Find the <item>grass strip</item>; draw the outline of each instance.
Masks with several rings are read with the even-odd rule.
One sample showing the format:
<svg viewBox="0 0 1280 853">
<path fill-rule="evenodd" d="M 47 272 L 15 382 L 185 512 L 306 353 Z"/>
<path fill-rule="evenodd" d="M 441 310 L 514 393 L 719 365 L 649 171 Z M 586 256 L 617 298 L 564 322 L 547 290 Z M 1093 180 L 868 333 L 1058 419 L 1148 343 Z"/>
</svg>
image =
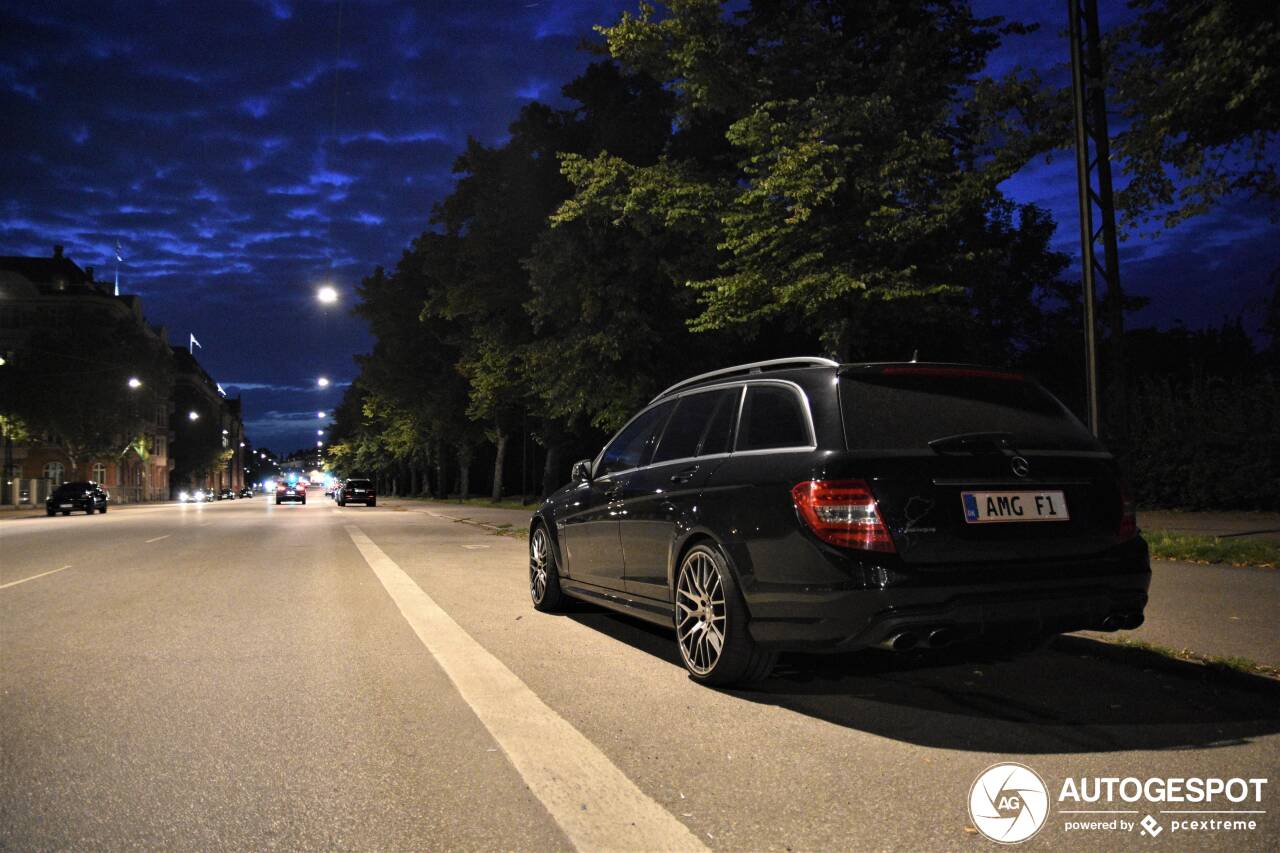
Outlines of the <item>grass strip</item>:
<svg viewBox="0 0 1280 853">
<path fill-rule="evenodd" d="M 406 496 L 399 499 L 433 504 L 458 506 L 462 505 L 470 506 L 518 510 L 532 514 L 537 509 L 542 501 L 535 497 L 532 502 L 526 504 L 517 499 L 505 499 L 497 501 L 482 497 L 463 499 L 458 498 L 440 499 L 415 496 Z"/>
<path fill-rule="evenodd" d="M 1244 538 L 1227 538 L 1176 533 L 1159 530 L 1144 530 L 1143 535 L 1150 547 L 1152 559 L 1173 560 L 1205 564 L 1222 564 L 1276 568 L 1280 563 L 1280 545 L 1264 540 Z"/>
<path fill-rule="evenodd" d="M 1155 654 L 1181 661 L 1199 663 L 1211 669 L 1227 673 L 1234 673 L 1280 679 L 1280 668 L 1259 663 L 1250 659 L 1238 656 L 1215 656 L 1198 654 L 1188 649 L 1177 649 L 1145 641 L 1125 638 L 1106 639 L 1106 642 Z"/>
</svg>

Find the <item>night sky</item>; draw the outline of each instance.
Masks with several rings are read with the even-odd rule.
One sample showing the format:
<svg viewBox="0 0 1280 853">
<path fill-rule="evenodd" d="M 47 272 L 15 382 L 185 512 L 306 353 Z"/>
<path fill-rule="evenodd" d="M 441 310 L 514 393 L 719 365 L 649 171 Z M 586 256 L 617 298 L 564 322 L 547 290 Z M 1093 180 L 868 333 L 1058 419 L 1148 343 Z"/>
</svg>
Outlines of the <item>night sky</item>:
<svg viewBox="0 0 1280 853">
<path fill-rule="evenodd" d="M 316 411 L 332 409 L 356 369 L 351 356 L 371 346 L 362 322 L 348 315 L 354 284 L 377 264 L 392 266 L 452 184 L 451 164 L 469 136 L 499 144 L 521 106 L 534 99 L 562 106 L 558 90 L 594 58 L 576 48 L 594 24 L 611 24 L 634 0 L 555 2 L 320 2 L 316 0 L 158 4 L 127 2 L 7 2 L 0 20 L 0 254 L 48 255 L 56 242 L 101 280 L 112 280 L 116 240 L 122 243 L 121 291 L 141 295 L 147 316 L 181 345 L 194 333 L 201 363 L 230 394 L 243 394 L 248 437 L 280 452 L 315 442 Z M 1259 325 L 1269 274 L 1280 262 L 1280 229 L 1257 207 L 1240 202 L 1155 237 L 1133 234 L 1121 248 L 1125 288 L 1153 300 L 1130 325 L 1211 324 L 1240 314 L 1251 331 Z M 1052 80 L 1067 80 L 1064 3 L 979 0 L 977 11 L 1043 23 L 1040 32 L 1009 41 L 992 60 L 996 73 L 1019 64 L 1038 68 Z M 1007 184 L 1011 197 L 1047 206 L 1060 224 L 1054 248 L 1078 253 L 1074 158 L 1068 151 L 1048 165 L 1037 161 Z M 324 282 L 338 286 L 345 301 L 325 309 L 313 297 Z M 1103 27 L 1127 13 L 1123 4 L 1103 1 Z M 322 392 L 314 382 L 322 373 L 335 382 Z"/>
</svg>

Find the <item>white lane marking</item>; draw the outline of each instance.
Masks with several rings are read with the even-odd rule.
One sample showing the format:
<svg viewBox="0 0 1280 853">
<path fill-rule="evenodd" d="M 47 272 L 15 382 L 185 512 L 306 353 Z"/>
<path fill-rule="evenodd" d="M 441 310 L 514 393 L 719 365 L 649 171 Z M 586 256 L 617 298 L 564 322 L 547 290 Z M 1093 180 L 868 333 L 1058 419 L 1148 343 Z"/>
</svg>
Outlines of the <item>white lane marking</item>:
<svg viewBox="0 0 1280 853">
<path fill-rule="evenodd" d="M 10 587 L 32 580 L 59 572 L 71 567 L 71 565 L 64 565 L 58 569 L 52 570 L 22 579 L 0 585 L 0 589 L 4 589 Z"/>
<path fill-rule="evenodd" d="M 148 544 L 162 540 L 170 537 L 173 534 L 166 534 L 151 539 L 145 540 L 144 544 Z"/>
<path fill-rule="evenodd" d="M 555 821 L 578 850 L 708 850 L 689 829 L 633 783 L 595 745 L 536 696 L 515 674 L 471 637 L 387 555 L 358 526 L 346 525 L 347 533 L 412 628 Z"/>
</svg>

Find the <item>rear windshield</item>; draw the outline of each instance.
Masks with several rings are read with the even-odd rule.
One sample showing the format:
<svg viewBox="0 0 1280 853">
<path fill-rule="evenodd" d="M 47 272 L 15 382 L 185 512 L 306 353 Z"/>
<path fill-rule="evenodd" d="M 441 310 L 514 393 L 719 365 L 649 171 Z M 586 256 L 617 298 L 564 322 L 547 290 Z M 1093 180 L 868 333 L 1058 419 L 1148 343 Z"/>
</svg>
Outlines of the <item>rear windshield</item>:
<svg viewBox="0 0 1280 853">
<path fill-rule="evenodd" d="M 346 480 L 345 487 L 351 487 L 368 488 L 370 485 L 370 481 L 361 479 Z"/>
<path fill-rule="evenodd" d="M 59 486 L 56 491 L 62 493 L 67 493 L 72 492 L 79 493 L 93 488 L 93 484 L 86 482 L 68 482 Z"/>
<path fill-rule="evenodd" d="M 968 433 L 999 432 L 1011 434 L 1014 446 L 1020 449 L 1093 450 L 1102 449 L 1090 433 L 1068 409 L 1040 385 L 1019 376 L 983 370 L 904 368 L 841 375 L 840 392 L 847 446 L 852 450 L 928 449 L 931 440 Z"/>
</svg>

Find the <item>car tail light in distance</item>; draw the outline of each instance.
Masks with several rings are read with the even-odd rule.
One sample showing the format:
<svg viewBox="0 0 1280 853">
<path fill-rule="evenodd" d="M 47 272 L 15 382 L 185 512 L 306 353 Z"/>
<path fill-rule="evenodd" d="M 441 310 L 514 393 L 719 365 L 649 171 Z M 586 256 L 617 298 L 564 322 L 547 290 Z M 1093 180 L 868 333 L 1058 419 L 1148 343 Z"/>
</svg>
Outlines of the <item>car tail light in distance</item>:
<svg viewBox="0 0 1280 853">
<path fill-rule="evenodd" d="M 1121 513 L 1117 534 L 1118 540 L 1125 541 L 1134 538 L 1138 532 L 1136 518 L 1136 505 L 1127 485 L 1122 479 L 1119 484 L 1120 491 Z"/>
<path fill-rule="evenodd" d="M 837 546 L 859 550 L 894 553 L 895 549 L 892 538 L 878 510 L 875 499 L 865 481 L 857 480 L 810 480 L 795 485 L 791 491 L 794 503 L 802 519 L 815 535 L 824 541 Z"/>
</svg>

